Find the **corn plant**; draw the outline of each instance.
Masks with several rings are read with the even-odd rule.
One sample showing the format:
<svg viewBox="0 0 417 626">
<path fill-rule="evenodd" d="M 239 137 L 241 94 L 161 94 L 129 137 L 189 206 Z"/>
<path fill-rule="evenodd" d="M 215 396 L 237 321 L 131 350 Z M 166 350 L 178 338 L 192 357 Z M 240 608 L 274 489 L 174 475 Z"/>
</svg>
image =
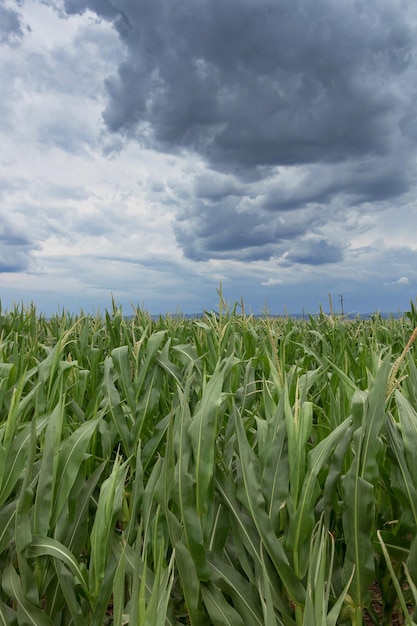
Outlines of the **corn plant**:
<svg viewBox="0 0 417 626">
<path fill-rule="evenodd" d="M 0 311 L 0 625 L 98 625 L 287 626 L 390 624 L 394 615 L 408 624 L 417 624 L 417 475 L 413 456 L 417 443 L 417 368 L 413 348 L 417 324 L 415 304 L 402 318 L 355 320 L 322 313 L 304 320 L 246 315 L 243 303 L 229 308 L 219 288 L 220 308 L 192 320 L 180 315 L 154 318 L 138 307 L 128 317 L 115 302 L 103 315 L 72 314 L 63 311 L 47 319 L 32 306 Z"/>
</svg>

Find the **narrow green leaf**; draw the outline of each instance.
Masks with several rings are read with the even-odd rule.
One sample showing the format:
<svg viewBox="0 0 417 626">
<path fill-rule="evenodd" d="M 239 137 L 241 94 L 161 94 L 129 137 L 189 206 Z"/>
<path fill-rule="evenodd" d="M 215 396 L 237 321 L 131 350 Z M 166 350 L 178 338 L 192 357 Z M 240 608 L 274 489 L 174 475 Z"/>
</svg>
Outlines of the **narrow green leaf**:
<svg viewBox="0 0 417 626">
<path fill-rule="evenodd" d="M 228 603 L 219 589 L 212 584 L 208 583 L 202 586 L 202 592 L 203 600 L 210 618 L 213 626 L 245 626 L 245 623 L 237 611 Z"/>
<path fill-rule="evenodd" d="M 53 509 L 51 519 L 51 527 L 54 527 L 71 490 L 75 482 L 82 463 L 92 437 L 102 416 L 100 416 L 85 422 L 70 435 L 63 443 L 60 449 L 58 463 L 56 484 Z"/>
<path fill-rule="evenodd" d="M 225 593 L 232 598 L 234 606 L 245 619 L 245 626 L 263 626 L 263 621 L 261 607 L 259 603 L 259 597 L 254 587 L 241 575 L 237 569 L 222 561 L 218 555 L 214 553 L 210 553 L 208 560 L 210 569 L 211 581 Z"/>
<path fill-rule="evenodd" d="M 289 402 L 287 381 L 285 382 L 284 391 L 285 402 L 284 403 L 285 421 L 287 429 L 289 458 L 290 480 L 291 507 L 294 511 L 298 505 L 298 501 L 306 469 L 306 444 L 311 433 L 312 423 L 312 403 L 308 402 L 303 403 L 299 409 L 298 404 L 298 400 L 296 400 L 297 404 L 293 412 Z"/>
<path fill-rule="evenodd" d="M 101 487 L 93 526 L 90 537 L 91 546 L 90 563 L 90 590 L 97 596 L 103 583 L 107 567 L 108 559 L 111 547 L 110 542 L 110 538 L 116 518 L 121 508 L 122 504 L 123 488 L 128 467 L 128 461 L 122 464 L 118 456 L 113 464 L 111 475 L 103 482 Z"/>
<path fill-rule="evenodd" d="M 413 626 L 414 623 L 411 618 L 409 614 L 401 585 L 396 574 L 387 550 L 379 531 L 377 531 L 377 535 L 390 573 L 393 584 L 397 593 L 397 598 L 402 610 L 403 615 L 405 619 L 405 623 L 409 626 Z"/>
<path fill-rule="evenodd" d="M 372 539 L 372 532 L 375 514 L 375 497 L 373 485 L 362 478 L 354 471 L 349 471 L 342 479 L 342 489 L 344 501 L 343 522 L 346 550 L 344 566 L 344 576 L 346 581 L 354 573 L 351 588 L 351 594 L 357 607 L 366 606 L 369 602 L 369 588 L 373 581 L 375 576 L 374 551 Z"/>
<path fill-rule="evenodd" d="M 311 450 L 308 455 L 308 466 L 299 500 L 298 508 L 290 519 L 287 537 L 287 546 L 297 553 L 301 550 L 302 544 L 311 534 L 315 523 L 314 511 L 319 490 L 317 479 L 320 472 L 330 457 L 337 444 L 345 437 L 349 437 L 348 433 L 350 426 L 350 421 L 346 420 L 340 424 L 337 428 Z M 306 571 L 306 562 L 301 568 L 301 572 Z"/>
<path fill-rule="evenodd" d="M 131 436 L 126 415 L 121 408 L 121 399 L 118 391 L 114 383 L 112 371 L 113 367 L 113 361 L 111 357 L 106 357 L 104 361 L 104 371 L 102 384 L 103 392 L 108 407 L 116 430 L 120 437 L 126 455 L 130 457 L 133 452 L 131 444 Z"/>
<path fill-rule="evenodd" d="M 136 402 L 134 390 L 132 382 L 131 367 L 129 356 L 129 345 L 121 345 L 111 351 L 111 357 L 118 373 L 119 378 L 118 381 L 120 388 L 122 389 L 127 402 L 133 414 L 135 414 L 136 406 Z"/>
<path fill-rule="evenodd" d="M 114 578 L 117 566 L 117 562 L 112 553 L 110 554 L 107 563 L 103 579 L 100 586 L 98 594 L 96 597 L 93 611 L 91 615 L 89 626 L 101 626 L 105 623 L 106 615 L 108 609 L 112 591 Z"/>
<path fill-rule="evenodd" d="M 262 572 L 259 581 L 259 595 L 263 612 L 264 624 L 267 624 L 271 626 L 284 626 L 284 622 L 276 616 L 272 595 L 271 586 L 271 582 L 269 579 L 268 574 L 263 555 L 263 551 L 261 547 Z"/>
<path fill-rule="evenodd" d="M 392 477 L 391 484 L 394 492 L 403 506 L 402 522 L 413 530 L 417 529 L 417 490 L 413 482 L 408 465 L 404 447 L 404 443 L 398 428 L 391 415 L 389 415 L 386 421 L 386 431 L 388 446 L 393 455 L 393 462 L 391 468 L 391 473 Z"/>
<path fill-rule="evenodd" d="M 0 508 L 0 556 L 9 546 L 9 545 L 13 538 L 15 530 L 15 521 L 16 503 L 16 499 L 8 504 Z"/>
<path fill-rule="evenodd" d="M 234 419 L 240 456 L 241 468 L 245 491 L 251 515 L 264 544 L 284 584 L 289 595 L 296 603 L 303 604 L 305 599 L 305 590 L 290 565 L 286 554 L 282 545 L 278 540 L 273 530 L 270 519 L 265 510 L 265 504 L 255 466 L 255 456 L 247 440 L 241 416 L 234 406 Z"/>
<path fill-rule="evenodd" d="M 193 483 L 199 480 L 193 476 L 198 472 L 198 468 L 191 467 L 191 449 L 188 433 L 190 429 L 191 417 L 186 395 L 179 390 L 180 404 L 177 412 L 175 425 L 179 440 L 178 461 L 178 497 L 183 527 L 187 545 L 196 566 L 197 572 L 201 580 L 208 580 L 209 574 L 206 559 L 206 552 L 200 516 L 197 511 L 195 490 L 198 489 L 198 484 L 195 488 Z M 208 511 L 208 494 L 206 494 L 205 506 Z M 210 471 L 214 472 L 213 464 Z"/>
<path fill-rule="evenodd" d="M 12 608 L 8 606 L 2 601 L 0 599 L 0 626 L 16 626 L 18 625 L 16 612 Z"/>
<path fill-rule="evenodd" d="M 16 601 L 17 605 L 17 614 L 19 626 L 53 626 L 53 622 L 40 607 L 29 601 L 23 591 L 19 577 L 11 563 L 8 563 L 4 570 L 2 580 L 2 585 L 5 592 L 8 596 Z"/>
<path fill-rule="evenodd" d="M 417 445 L 417 413 L 410 403 L 401 392 L 397 390 L 395 396 L 401 428 L 401 433 L 404 444 L 404 448 L 408 466 L 412 479 L 414 487 L 417 487 L 417 470 L 415 460 L 415 452 Z"/>
<path fill-rule="evenodd" d="M 269 448 L 262 470 L 261 481 L 262 491 L 265 497 L 268 515 L 270 517 L 273 528 L 277 529 L 279 526 L 279 518 L 281 510 L 288 498 L 289 494 L 289 457 L 285 423 L 282 419 L 278 426 L 275 435 L 270 437 L 267 444 Z"/>
<path fill-rule="evenodd" d="M 354 576 L 355 568 L 353 568 L 353 571 L 344 588 L 340 594 L 326 618 L 326 626 L 336 626 L 344 602 L 349 588 L 352 582 L 353 576 Z"/>
<path fill-rule="evenodd" d="M 21 478 L 23 469 L 26 463 L 32 435 L 32 424 L 27 424 L 16 436 L 12 441 L 6 461 L 4 473 L 0 478 L 1 483 L 0 496 L 0 506 L 5 502 L 15 488 L 18 481 Z M 34 420 L 36 435 L 38 437 L 40 433 L 47 424 L 48 420 L 48 416 Z"/>
<path fill-rule="evenodd" d="M 64 396 L 62 396 L 59 402 L 50 416 L 45 433 L 45 441 L 41 459 L 38 483 L 33 513 L 33 527 L 34 533 L 41 535 L 47 535 L 48 533 L 53 503 L 53 496 L 58 466 L 58 460 L 59 456 L 57 453 L 60 444 L 64 412 Z"/>
<path fill-rule="evenodd" d="M 32 539 L 30 512 L 32 508 L 33 498 L 32 482 L 34 470 L 34 465 L 36 453 L 36 426 L 34 420 L 31 424 L 31 437 L 28 451 L 26 469 L 20 491 L 17 500 L 15 519 L 15 547 L 19 573 L 19 579 L 24 595 L 27 600 L 35 605 L 39 605 L 39 596 L 38 581 L 33 574 L 33 570 L 28 563 L 25 553 L 26 549 L 30 544 Z M 12 575 L 16 571 L 13 569 Z"/>
<path fill-rule="evenodd" d="M 55 560 L 54 563 L 56 574 L 65 599 L 66 605 L 71 615 L 74 626 L 87 626 L 87 622 L 83 614 L 75 592 L 74 577 L 67 569 L 60 560 Z"/>
<path fill-rule="evenodd" d="M 202 395 L 188 430 L 191 440 L 195 460 L 196 492 L 196 508 L 199 515 L 205 515 L 207 511 L 207 496 L 209 488 L 213 480 L 215 460 L 215 444 L 217 433 L 218 410 L 223 398 L 222 391 L 224 380 L 234 363 L 234 359 L 230 358 L 218 363 L 217 367 L 203 391 Z"/>
<path fill-rule="evenodd" d="M 117 566 L 113 581 L 113 626 L 123 626 L 123 615 L 125 603 L 125 586 L 126 564 L 126 544 L 123 543 L 122 551 L 120 556 L 117 561 Z"/>
<path fill-rule="evenodd" d="M 85 574 L 75 557 L 68 548 L 58 541 L 50 537 L 44 537 L 37 535 L 33 535 L 31 544 L 27 549 L 26 554 L 28 558 L 35 558 L 39 556 L 47 555 L 60 560 L 68 567 L 72 574 L 82 586 L 87 598 L 90 595 L 89 590 L 88 581 Z"/>
</svg>

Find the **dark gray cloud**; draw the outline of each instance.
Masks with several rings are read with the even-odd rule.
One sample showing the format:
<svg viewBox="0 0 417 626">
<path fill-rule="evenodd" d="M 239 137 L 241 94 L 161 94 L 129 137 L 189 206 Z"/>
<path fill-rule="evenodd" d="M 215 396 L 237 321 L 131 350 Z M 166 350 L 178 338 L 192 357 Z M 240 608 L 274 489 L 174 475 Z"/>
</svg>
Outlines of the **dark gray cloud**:
<svg viewBox="0 0 417 626">
<path fill-rule="evenodd" d="M 171 153 L 197 153 L 212 171 L 195 179 L 194 193 L 182 204 L 175 227 L 176 237 L 186 256 L 193 259 L 228 258 L 251 260 L 282 254 L 290 248 L 286 259 L 314 265 L 342 260 L 337 244 L 319 231 L 330 212 L 343 221 L 345 208 L 374 202 L 379 203 L 401 196 L 410 188 L 416 127 L 416 6 L 409 0 L 402 2 L 400 10 L 396 0 L 348 1 L 337 3 L 332 0 L 177 0 L 65 0 L 66 11 L 74 13 L 89 9 L 112 21 L 126 50 L 126 58 L 106 81 L 108 103 L 102 115 L 109 131 L 138 139 L 144 146 Z M 288 170 L 297 174 L 291 184 Z M 306 239 L 308 233 L 316 239 Z"/>
<path fill-rule="evenodd" d="M 117 7 L 117 2 L 115 3 L 111 0 L 90 0 L 87 2 L 84 0 L 64 0 L 64 4 L 65 8 L 68 13 L 82 13 L 87 9 L 89 9 L 105 19 L 113 20 L 114 19 L 119 18 L 122 9 Z"/>
<path fill-rule="evenodd" d="M 407 12 L 394 11 L 393 2 L 347 2 L 342 5 L 326 0 L 311 1 L 241 0 L 225 3 L 221 0 L 169 2 L 164 0 L 154 2 L 118 0 L 103 3 L 92 0 L 66 0 L 67 11 L 79 11 L 88 7 L 104 17 L 112 19 L 127 50 L 127 59 L 107 82 L 109 101 L 104 117 L 110 130 L 136 130 L 143 140 L 148 136 L 163 148 L 175 150 L 182 146 L 202 152 L 217 166 L 258 166 L 334 160 L 388 150 L 389 138 L 383 130 L 399 103 L 394 86 L 413 60 L 414 32 L 407 22 Z"/>
<path fill-rule="evenodd" d="M 0 273 L 7 273 L 27 271 L 30 267 L 31 261 L 31 255 L 34 249 L 38 248 L 38 245 L 32 242 L 25 234 L 12 226 L 6 216 L 0 214 L 1 221 L 0 226 Z"/>
<path fill-rule="evenodd" d="M 185 201 L 183 209 L 179 211 L 174 228 L 177 239 L 187 257 L 200 261 L 205 261 L 211 258 L 223 259 L 232 258 L 244 261 L 263 260 L 281 256 L 287 249 L 286 241 L 297 239 L 306 235 L 321 219 L 316 206 L 294 210 L 290 212 L 278 212 L 265 211 L 262 205 L 263 197 L 253 199 L 248 196 L 238 197 L 231 195 L 220 199 L 195 198 L 190 197 Z"/>
<path fill-rule="evenodd" d="M 340 247 L 332 245 L 327 241 L 322 239 L 320 240 L 303 242 L 297 245 L 285 254 L 285 260 L 296 263 L 310 265 L 321 265 L 331 263 L 337 263 L 341 261 L 343 257 Z"/>
<path fill-rule="evenodd" d="M 0 5 L 0 43 L 7 43 L 5 44 L 13 45 L 23 37 L 24 33 L 23 27 L 20 14 L 16 10 Z"/>
</svg>

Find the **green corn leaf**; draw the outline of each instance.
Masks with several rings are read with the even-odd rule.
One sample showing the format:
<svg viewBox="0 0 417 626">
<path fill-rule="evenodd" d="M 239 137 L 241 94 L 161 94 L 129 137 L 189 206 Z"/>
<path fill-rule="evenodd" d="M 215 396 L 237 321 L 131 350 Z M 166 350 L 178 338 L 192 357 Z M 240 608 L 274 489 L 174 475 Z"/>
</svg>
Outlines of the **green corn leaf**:
<svg viewBox="0 0 417 626">
<path fill-rule="evenodd" d="M 82 612 L 80 604 L 78 601 L 74 585 L 74 577 L 64 565 L 62 561 L 58 559 L 54 561 L 54 565 L 58 580 L 65 599 L 66 606 L 70 613 L 74 626 L 87 626 L 87 622 Z"/>
<path fill-rule="evenodd" d="M 414 535 L 411 541 L 410 547 L 409 548 L 409 552 L 405 559 L 403 556 L 402 560 L 403 564 L 407 567 L 407 571 L 416 585 L 417 585 L 417 535 Z"/>
<path fill-rule="evenodd" d="M 231 480 L 228 479 L 226 475 L 218 469 L 216 471 L 216 479 L 215 483 L 216 489 L 222 500 L 229 511 L 233 519 L 237 529 L 237 533 L 242 540 L 243 544 L 253 560 L 257 563 L 261 569 L 262 565 L 259 554 L 260 546 L 260 539 L 255 526 L 253 519 L 242 512 L 242 508 L 237 498 L 235 488 Z"/>
<path fill-rule="evenodd" d="M 350 420 L 345 420 L 331 433 L 311 450 L 308 455 L 308 466 L 299 500 L 298 506 L 294 514 L 290 519 L 286 545 L 297 555 L 300 551 L 304 542 L 310 537 L 315 523 L 314 510 L 317 499 L 319 493 L 318 478 L 319 473 L 328 461 L 333 451 L 339 442 L 345 437 L 349 437 Z M 301 563 L 296 567 L 300 567 L 300 576 L 303 578 L 309 561 L 306 561 L 303 566 Z"/>
<path fill-rule="evenodd" d="M 30 443 L 32 435 L 32 425 L 28 423 L 16 436 L 12 442 L 6 458 L 5 468 L 2 476 L 0 475 L 1 486 L 0 491 L 0 506 L 4 503 L 16 487 L 18 481 L 22 476 L 23 469 L 27 463 L 28 452 L 30 448 Z M 48 423 L 48 417 L 45 417 L 34 420 L 36 432 L 37 437 Z"/>
<path fill-rule="evenodd" d="M 16 503 L 16 499 L 8 504 L 0 508 L 0 555 L 7 549 L 14 536 L 15 528 L 15 521 Z"/>
<path fill-rule="evenodd" d="M 412 478 L 413 486 L 417 489 L 417 470 L 415 460 L 415 452 L 417 445 L 417 412 L 401 392 L 397 390 L 395 393 L 395 398 L 398 411 L 401 428 L 401 435 L 404 443 L 404 447 L 408 468 Z"/>
<path fill-rule="evenodd" d="M 184 365 L 188 365 L 190 363 L 197 363 L 199 359 L 196 347 L 195 345 L 187 344 L 183 344 L 179 345 L 172 346 L 172 350 L 178 354 L 182 361 Z"/>
<path fill-rule="evenodd" d="M 156 433 L 164 432 L 160 420 L 161 405 L 164 405 L 164 412 L 167 405 L 164 395 L 167 384 L 167 378 L 160 367 L 154 366 L 149 373 L 146 379 L 146 384 L 138 400 L 136 411 L 136 415 L 132 430 L 132 445 L 136 445 L 141 438 L 150 446 L 152 445 L 148 439 L 157 439 Z"/>
<path fill-rule="evenodd" d="M 237 611 L 228 603 L 219 589 L 212 584 L 209 583 L 202 586 L 202 594 L 204 603 L 213 626 L 245 626 L 245 623 Z"/>
<path fill-rule="evenodd" d="M 278 617 L 275 611 L 271 587 L 271 582 L 269 579 L 263 556 L 263 552 L 261 548 L 262 571 L 259 580 L 259 595 L 262 607 L 264 623 L 273 626 L 284 626 L 284 622 Z"/>
<path fill-rule="evenodd" d="M 130 544 L 133 540 L 137 530 L 137 525 L 144 494 L 143 473 L 143 468 L 141 458 L 141 446 L 139 441 L 137 448 L 133 474 L 134 477 L 132 482 L 131 493 L 131 498 L 129 514 L 130 518 L 128 521 L 128 526 L 126 530 L 126 538 Z"/>
<path fill-rule="evenodd" d="M 344 418 L 350 423 L 345 434 L 336 445 L 331 458 L 329 469 L 325 482 L 323 490 L 323 499 L 324 521 L 329 528 L 331 516 L 339 509 L 338 490 L 340 483 L 340 479 L 343 472 L 343 466 L 347 452 L 351 443 L 352 433 L 351 419 Z"/>
<path fill-rule="evenodd" d="M 286 399 L 285 404 L 285 420 L 287 428 L 288 440 L 288 452 L 290 475 L 290 481 L 291 509 L 296 510 L 300 493 L 306 470 L 306 444 L 310 435 L 312 427 L 312 403 L 306 402 L 301 405 L 301 408 L 296 410 L 294 415 L 289 404 L 287 384 L 284 389 Z"/>
<path fill-rule="evenodd" d="M 35 422 L 31 422 L 31 438 L 29 446 L 26 469 L 20 491 L 18 496 L 15 517 L 15 544 L 16 554 L 19 572 L 19 584 L 21 586 L 26 599 L 35 605 L 39 605 L 39 591 L 38 587 L 39 581 L 34 575 L 31 567 L 27 560 L 25 552 L 32 539 L 32 535 L 30 514 L 33 502 L 33 495 L 32 482 L 36 452 L 36 427 Z M 11 580 L 15 579 L 14 578 L 15 571 L 12 567 L 13 571 L 10 570 Z"/>
<path fill-rule="evenodd" d="M 325 624 L 327 620 L 327 612 L 329 600 L 330 588 L 329 580 L 331 580 L 334 557 L 334 540 L 323 525 L 321 519 L 317 524 L 314 530 L 311 541 L 307 578 L 307 596 L 303 619 L 303 626 L 314 626 L 317 624 Z"/>
<path fill-rule="evenodd" d="M 61 438 L 61 434 L 63 421 L 65 399 L 63 395 L 49 418 L 45 433 L 45 441 L 41 461 L 38 484 L 33 513 L 33 527 L 34 533 L 41 535 L 47 535 L 48 533 L 53 503 L 53 496 L 57 474 L 59 456 L 57 452 Z"/>
<path fill-rule="evenodd" d="M 54 527 L 61 512 L 68 498 L 68 496 L 76 480 L 77 476 L 91 440 L 101 418 L 101 415 L 80 425 L 63 443 L 60 449 L 59 454 L 56 485 L 54 495 L 54 501 L 51 519 L 51 527 Z"/>
<path fill-rule="evenodd" d="M 125 587 L 126 565 L 126 544 L 123 542 L 120 556 L 117 560 L 117 567 L 114 575 L 112 592 L 113 598 L 113 626 L 123 626 L 123 616 L 125 604 Z"/>
<path fill-rule="evenodd" d="M 114 383 L 112 371 L 113 369 L 113 361 L 110 356 L 105 358 L 104 365 L 104 372 L 102 385 L 105 398 L 117 433 L 118 433 L 124 449 L 127 456 L 130 457 L 133 453 L 131 442 L 131 436 L 128 423 L 128 419 L 121 406 L 122 401 L 118 391 Z"/>
<path fill-rule="evenodd" d="M 6 455 L 15 435 L 21 412 L 20 404 L 23 392 L 25 381 L 23 376 L 17 386 L 13 390 L 12 396 L 2 439 L 2 447 Z M 3 472 L 4 468 L 4 463 L 0 468 Z"/>
<path fill-rule="evenodd" d="M 146 356 L 144 362 L 141 364 L 136 381 L 136 392 L 139 397 L 150 369 L 151 364 L 155 362 L 162 343 L 167 334 L 167 330 L 164 329 L 153 333 L 149 337 L 146 344 Z"/>
<path fill-rule="evenodd" d="M 382 427 L 385 423 L 385 406 L 389 373 L 390 371 L 390 355 L 388 355 L 381 364 L 374 382 L 370 390 L 362 427 L 360 445 L 358 452 L 360 452 L 360 475 L 370 482 L 374 484 L 379 476 L 379 471 L 377 465 L 377 456 L 381 449 L 379 435 Z"/>
<path fill-rule="evenodd" d="M 342 479 L 342 488 L 344 499 L 343 524 L 346 544 L 346 552 L 344 566 L 345 581 L 354 573 L 350 592 L 357 606 L 366 606 L 370 600 L 368 590 L 375 577 L 374 552 L 372 537 L 372 531 L 375 514 L 375 497 L 373 485 L 362 478 L 354 471 L 349 471 Z M 350 467 L 354 468 L 354 464 Z"/>
<path fill-rule="evenodd" d="M 17 603 L 17 617 L 19 626 L 53 626 L 53 622 L 39 606 L 29 601 L 22 588 L 19 576 L 11 563 L 6 565 L 3 573 L 2 584 L 4 592 Z"/>
<path fill-rule="evenodd" d="M 166 623 L 171 591 L 174 579 L 174 565 L 175 551 L 171 554 L 171 558 L 167 568 L 163 568 L 162 548 L 155 568 L 155 576 L 151 593 L 146 608 L 144 626 L 165 626 Z"/>
<path fill-rule="evenodd" d="M 268 452 L 262 467 L 261 484 L 263 493 L 266 501 L 268 516 L 270 517 L 273 528 L 279 528 L 279 519 L 282 507 L 284 506 L 289 496 L 289 457 L 285 423 L 282 419 L 277 427 L 276 432 L 267 439 Z"/>
<path fill-rule="evenodd" d="M 117 515 L 121 509 L 124 484 L 128 467 L 128 460 L 122 465 L 118 456 L 113 465 L 111 474 L 103 483 L 101 487 L 93 526 L 90 537 L 91 546 L 90 577 L 90 589 L 96 597 L 99 592 L 104 580 L 111 547 L 110 538 Z"/>
<path fill-rule="evenodd" d="M 415 582 L 415 581 L 411 575 L 409 570 L 407 564 L 404 564 L 404 568 L 407 580 L 408 583 L 412 592 L 413 597 L 415 604 L 416 606 L 417 604 L 417 586 Z"/>
<path fill-rule="evenodd" d="M 175 561 L 181 580 L 184 598 L 190 620 L 191 626 L 206 626 L 207 622 L 207 618 L 201 606 L 201 597 L 200 582 L 194 562 L 186 546 L 181 542 L 176 542 L 174 546 L 175 550 Z"/>
<path fill-rule="evenodd" d="M 175 381 L 179 385 L 181 385 L 182 376 L 181 371 L 176 364 L 171 361 L 169 357 L 169 351 L 171 343 L 171 340 L 168 340 L 165 344 L 162 349 L 157 356 L 156 361 Z"/>
<path fill-rule="evenodd" d="M 113 588 L 117 583 L 117 577 L 121 579 L 121 573 L 119 567 L 120 563 L 124 560 L 123 567 L 126 579 L 129 581 L 130 591 L 130 598 L 125 607 L 126 613 L 123 613 L 123 621 L 128 613 L 130 623 L 138 623 L 139 619 L 139 605 L 142 600 L 139 597 L 142 590 L 143 597 L 143 611 L 145 611 L 146 603 L 150 597 L 155 584 L 155 577 L 154 573 L 145 563 L 146 556 L 143 552 L 143 548 L 141 540 L 142 534 L 142 527 L 140 526 L 137 533 L 137 538 L 134 548 L 125 542 L 120 541 L 113 537 L 112 544 L 112 551 L 118 565 L 113 580 Z M 177 626 L 177 622 L 167 614 L 166 621 L 167 626 Z"/>
<path fill-rule="evenodd" d="M 375 492 L 374 487 L 379 473 L 377 459 L 382 446 L 378 436 L 385 421 L 385 406 L 390 365 L 389 354 L 381 364 L 367 398 L 362 394 L 355 394 L 352 400 L 353 425 L 357 427 L 353 438 L 356 454 L 347 473 L 342 478 L 342 491 L 344 499 L 343 526 L 345 534 L 346 550 L 344 569 L 345 580 L 349 577 L 355 567 L 351 588 L 351 594 L 358 610 L 370 602 L 369 589 L 375 575 L 374 553 L 372 537 L 375 517 Z"/>
<path fill-rule="evenodd" d="M 230 370 L 234 363 L 234 359 L 230 358 L 224 361 L 219 362 L 212 376 L 204 389 L 203 393 L 188 430 L 191 440 L 195 463 L 196 489 L 196 507 L 198 515 L 206 515 L 207 509 L 208 490 L 213 480 L 215 453 L 215 446 L 218 424 L 218 410 L 223 399 L 222 390 L 225 377 Z"/>
<path fill-rule="evenodd" d="M 0 600 L 0 626 L 16 626 L 18 625 L 16 612 L 10 607 Z"/>
<path fill-rule="evenodd" d="M 77 581 L 82 587 L 85 594 L 88 598 L 90 595 L 88 581 L 85 571 L 80 566 L 75 557 L 68 548 L 58 541 L 49 537 L 44 537 L 37 535 L 33 535 L 31 543 L 26 552 L 26 556 L 29 558 L 35 558 L 39 556 L 47 555 L 64 563 L 68 568 Z"/>
<path fill-rule="evenodd" d="M 194 480 L 198 483 L 198 478 L 194 478 L 194 472 L 198 473 L 198 468 L 191 467 L 191 452 L 188 433 L 190 429 L 191 417 L 186 397 L 179 389 L 180 405 L 177 413 L 178 437 L 179 441 L 178 460 L 178 496 L 185 539 L 191 555 L 194 560 L 198 574 L 201 580 L 208 580 L 209 576 L 201 520 L 198 514 L 198 507 L 194 487 Z M 207 512 L 209 495 L 206 493 L 205 507 Z M 213 464 L 211 470 L 212 475 L 214 471 Z"/>
<path fill-rule="evenodd" d="M 59 519 L 59 532 L 56 532 L 55 538 L 60 539 L 67 546 L 69 550 L 75 554 L 82 553 L 88 531 L 87 519 L 88 515 L 88 509 L 91 502 L 92 495 L 102 475 L 107 463 L 103 461 L 87 479 L 83 481 L 80 491 L 72 494 L 71 500 L 76 502 L 76 508 L 74 507 L 74 515 L 70 517 L 61 515 Z M 54 530 L 58 531 L 58 523 Z"/>
<path fill-rule="evenodd" d="M 403 512 L 402 519 L 403 523 L 414 530 L 417 528 L 417 490 L 413 483 L 406 457 L 403 440 L 397 425 L 394 421 L 391 415 L 389 415 L 386 422 L 386 432 L 388 445 L 395 461 L 391 467 L 392 480 L 391 484 L 394 492 L 403 506 Z"/>
<path fill-rule="evenodd" d="M 131 366 L 129 358 L 129 345 L 122 345 L 112 350 L 111 357 L 118 373 L 118 382 L 130 409 L 133 415 L 136 413 L 136 400 L 132 381 Z"/>
<path fill-rule="evenodd" d="M 233 567 L 222 561 L 216 553 L 210 553 L 208 559 L 210 570 L 210 578 L 213 583 L 233 600 L 234 607 L 238 610 L 239 614 L 245 618 L 245 626 L 263 626 L 262 610 L 259 601 L 259 597 L 254 587 Z"/>
<path fill-rule="evenodd" d="M 117 562 L 112 553 L 110 554 L 107 563 L 103 578 L 101 582 L 98 594 L 96 596 L 94 604 L 94 608 L 92 612 L 89 626 L 102 626 L 105 622 L 107 610 L 108 609 L 112 591 L 114 578 L 117 566 Z"/>
<path fill-rule="evenodd" d="M 341 612 L 341 610 L 354 575 L 355 570 L 354 567 L 352 573 L 345 586 L 336 601 L 327 615 L 325 625 L 328 626 L 336 626 Z"/>
<path fill-rule="evenodd" d="M 255 467 L 255 455 L 248 442 L 241 417 L 235 406 L 234 411 L 234 419 L 240 456 L 240 460 L 245 492 L 251 515 L 264 545 L 272 560 L 285 586 L 288 593 L 295 603 L 303 604 L 305 599 L 305 590 L 290 566 L 287 556 L 282 545 L 278 540 L 273 530 L 270 519 L 265 510 L 265 503 Z"/>
<path fill-rule="evenodd" d="M 146 471 L 152 463 L 155 463 L 155 459 L 159 457 L 157 452 L 164 440 L 166 436 L 170 422 L 175 411 L 171 411 L 155 425 L 152 436 L 143 447 L 141 457 L 141 461 L 143 465 L 143 471 Z"/>
<path fill-rule="evenodd" d="M 405 562 L 410 555 L 410 551 L 411 543 L 409 538 L 405 537 L 400 537 L 389 531 L 378 531 L 381 538 L 389 554 L 391 559 L 400 562 Z M 376 540 L 376 547 L 380 549 L 380 542 Z"/>
<path fill-rule="evenodd" d="M 414 626 L 414 623 L 409 614 L 401 585 L 396 574 L 393 566 L 387 549 L 384 543 L 379 531 L 377 531 L 377 536 L 381 546 L 391 577 L 393 583 L 397 593 L 397 597 L 402 610 L 403 615 L 405 619 L 405 623 L 409 626 Z"/>
</svg>

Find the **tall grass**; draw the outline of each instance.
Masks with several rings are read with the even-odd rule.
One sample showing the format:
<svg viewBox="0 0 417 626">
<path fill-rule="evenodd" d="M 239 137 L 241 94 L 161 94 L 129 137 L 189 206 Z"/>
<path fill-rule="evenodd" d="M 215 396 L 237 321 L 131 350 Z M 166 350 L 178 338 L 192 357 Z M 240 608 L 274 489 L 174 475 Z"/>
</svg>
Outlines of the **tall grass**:
<svg viewBox="0 0 417 626">
<path fill-rule="evenodd" d="M 127 319 L 115 302 L 103 316 L 61 313 L 49 318 L 21 306 L 0 314 L 0 625 L 101 625 L 284 626 L 390 624 L 394 611 L 408 624 L 417 623 L 417 474 L 414 455 L 417 443 L 417 369 L 413 348 L 417 318 L 415 305 L 400 319 L 349 320 L 324 313 L 306 320 L 255 318 L 225 305 L 220 292 L 220 313 L 209 312 L 195 320 L 168 316 L 155 319 L 139 308 Z"/>
</svg>

